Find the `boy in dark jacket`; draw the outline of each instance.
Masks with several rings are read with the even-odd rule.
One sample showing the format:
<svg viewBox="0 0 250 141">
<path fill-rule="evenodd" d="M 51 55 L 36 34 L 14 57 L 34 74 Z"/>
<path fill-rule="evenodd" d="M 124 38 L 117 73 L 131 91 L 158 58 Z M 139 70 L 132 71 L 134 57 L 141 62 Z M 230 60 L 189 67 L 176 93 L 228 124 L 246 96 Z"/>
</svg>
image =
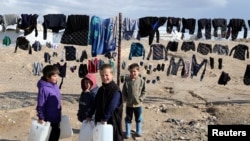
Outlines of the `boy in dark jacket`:
<svg viewBox="0 0 250 141">
<path fill-rule="evenodd" d="M 106 122 L 107 124 L 111 124 L 113 127 L 113 140 L 116 141 L 123 141 L 122 119 L 123 107 L 123 102 L 122 95 L 121 91 L 119 87 L 113 80 L 113 70 L 111 65 L 109 64 L 103 64 L 100 69 L 100 74 L 102 82 L 102 86 L 99 89 L 96 95 L 94 104 L 92 105 L 90 113 L 86 121 L 90 121 L 93 114 L 95 113 L 95 120 L 96 124 L 97 122 L 103 124 Z"/>
<path fill-rule="evenodd" d="M 48 65 L 44 67 L 43 71 L 43 75 L 37 84 L 38 90 L 37 105 L 36 109 L 38 118 L 38 122 L 42 124 L 45 120 L 46 123 L 47 121 L 51 123 L 51 127 L 52 129 L 50 134 L 49 141 L 59 141 L 60 131 L 61 111 L 61 94 L 59 88 L 57 84 L 58 74 L 59 76 L 59 71 L 57 67 L 52 65 Z"/>
<path fill-rule="evenodd" d="M 79 101 L 79 107 L 77 115 L 79 121 L 81 122 L 86 119 L 90 111 L 91 107 L 94 102 L 94 99 L 96 94 L 98 90 L 98 87 L 96 83 L 96 78 L 94 74 L 89 73 L 81 80 L 81 84 L 82 92 Z"/>
</svg>

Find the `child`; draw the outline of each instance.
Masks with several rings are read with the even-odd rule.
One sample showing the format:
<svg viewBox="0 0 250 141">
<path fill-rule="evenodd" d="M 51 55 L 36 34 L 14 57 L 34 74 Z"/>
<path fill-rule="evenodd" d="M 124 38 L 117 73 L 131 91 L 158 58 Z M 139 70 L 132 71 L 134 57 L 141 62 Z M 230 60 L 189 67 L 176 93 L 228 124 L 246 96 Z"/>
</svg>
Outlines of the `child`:
<svg viewBox="0 0 250 141">
<path fill-rule="evenodd" d="M 95 101 L 91 109 L 91 111 L 88 117 L 88 121 L 90 121 L 93 114 L 95 113 L 95 122 L 99 122 L 103 124 L 105 123 L 103 122 L 107 122 L 107 124 L 111 124 L 113 127 L 113 140 L 116 141 L 123 141 L 122 120 L 123 105 L 122 101 L 122 95 L 119 87 L 113 80 L 113 73 L 112 66 L 109 64 L 103 64 L 100 69 L 100 74 L 102 82 L 102 86 L 99 89 L 95 98 Z"/>
<path fill-rule="evenodd" d="M 126 115 L 125 119 L 126 131 L 126 138 L 130 138 L 131 136 L 130 131 L 130 127 L 132 120 L 133 114 L 135 115 L 136 129 L 136 134 L 137 136 L 141 136 L 142 134 L 142 103 L 145 96 L 146 95 L 145 82 L 140 76 L 139 78 L 139 65 L 136 63 L 134 63 L 130 65 L 128 69 L 130 73 L 130 77 L 126 79 L 123 85 L 122 92 L 124 100 L 125 103 L 126 101 Z"/>
<path fill-rule="evenodd" d="M 89 73 L 81 80 L 81 84 L 82 92 L 79 101 L 79 107 L 77 115 L 79 121 L 81 122 L 87 118 L 89 112 L 94 101 L 95 96 L 98 90 L 98 87 L 96 83 L 96 78 L 94 74 Z"/>
<path fill-rule="evenodd" d="M 38 90 L 37 104 L 36 111 L 37 109 L 38 122 L 42 124 L 45 121 L 49 121 L 51 124 L 52 129 L 50 134 L 49 141 L 58 141 L 59 139 L 60 134 L 60 130 L 61 112 L 61 96 L 59 88 L 57 84 L 58 74 L 59 76 L 59 71 L 57 67 L 52 65 L 48 65 L 44 67 L 43 71 L 43 75 L 37 84 Z"/>
</svg>

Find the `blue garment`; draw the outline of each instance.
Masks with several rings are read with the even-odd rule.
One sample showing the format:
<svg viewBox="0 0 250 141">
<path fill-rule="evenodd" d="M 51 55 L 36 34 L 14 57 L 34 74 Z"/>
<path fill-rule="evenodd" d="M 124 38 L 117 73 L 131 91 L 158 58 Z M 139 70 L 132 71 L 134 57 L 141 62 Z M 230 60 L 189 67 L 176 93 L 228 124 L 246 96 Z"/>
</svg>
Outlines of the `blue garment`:
<svg viewBox="0 0 250 141">
<path fill-rule="evenodd" d="M 104 47 L 103 47 L 104 49 L 102 54 L 105 54 L 112 51 L 115 51 L 116 47 L 116 34 L 117 20 L 114 18 L 107 18 L 109 19 L 104 19 L 103 21 L 103 25 L 106 27 L 102 29 L 104 30 L 103 34 L 104 32 Z"/>
<path fill-rule="evenodd" d="M 137 42 L 138 43 L 132 43 L 131 46 L 129 56 L 129 60 L 132 60 L 133 55 L 135 57 L 143 56 L 143 60 L 145 57 L 145 49 L 143 45 L 141 43 Z"/>
<path fill-rule="evenodd" d="M 96 16 L 92 16 L 90 26 L 89 44 L 92 45 L 92 52 L 91 50 L 92 57 L 96 57 L 98 55 L 102 55 L 108 52 L 113 51 L 116 49 L 116 29 L 115 29 L 117 25 L 116 24 L 116 20 L 115 20 L 112 18 L 105 19 L 101 19 L 101 18 Z"/>
<path fill-rule="evenodd" d="M 102 54 L 103 50 L 103 43 L 104 39 L 103 41 L 101 34 L 102 36 L 102 29 L 101 31 L 102 25 L 101 18 L 96 16 L 92 16 L 91 19 L 90 25 L 89 40 L 88 38 L 89 45 L 92 45 L 91 52 L 92 57 L 96 57 L 98 54 Z"/>
<path fill-rule="evenodd" d="M 55 84 L 45 81 L 46 80 L 42 77 L 38 82 L 37 85 L 38 89 L 37 106 L 36 108 L 39 119 L 53 123 L 57 123 L 61 121 L 61 96 L 59 88 L 57 84 L 55 82 Z"/>
</svg>

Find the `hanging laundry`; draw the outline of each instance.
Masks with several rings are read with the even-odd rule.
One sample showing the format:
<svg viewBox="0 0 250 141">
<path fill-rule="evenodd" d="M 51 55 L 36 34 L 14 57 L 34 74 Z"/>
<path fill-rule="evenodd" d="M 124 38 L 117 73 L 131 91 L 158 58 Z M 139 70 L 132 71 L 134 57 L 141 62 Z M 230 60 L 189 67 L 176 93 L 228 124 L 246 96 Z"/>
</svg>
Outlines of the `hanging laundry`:
<svg viewBox="0 0 250 141">
<path fill-rule="evenodd" d="M 97 58 L 93 58 L 95 59 L 88 60 L 88 72 L 91 73 L 97 73 L 98 59 Z"/>
<path fill-rule="evenodd" d="M 36 14 L 21 14 L 21 18 L 18 21 L 17 28 L 24 30 L 24 36 L 26 36 L 30 34 L 35 30 L 35 37 L 39 36 L 38 35 L 37 26 L 37 21 L 38 15 Z"/>
<path fill-rule="evenodd" d="M 138 35 L 137 39 L 140 40 L 141 37 L 148 37 L 149 39 L 148 38 L 149 42 L 149 45 L 151 45 L 153 41 L 155 35 L 156 33 L 156 42 L 159 43 L 160 34 L 159 31 L 159 27 L 164 25 L 166 23 L 167 17 L 152 17 L 149 16 L 145 17 L 139 18 L 139 28 Z"/>
<path fill-rule="evenodd" d="M 218 37 L 218 28 L 221 28 L 221 38 L 225 38 L 226 36 L 227 24 L 227 20 L 224 18 L 216 18 L 212 20 L 212 25 L 214 29 L 214 34 L 213 32 L 214 37 Z"/>
<path fill-rule="evenodd" d="M 67 61 L 71 61 L 76 60 L 76 48 L 73 46 L 64 46 L 65 52 L 65 60 Z"/>
<path fill-rule="evenodd" d="M 123 31 L 123 39 L 128 40 L 132 39 L 134 37 L 134 33 L 134 32 L 138 30 L 139 26 L 139 19 L 131 19 L 126 17 L 125 19 L 124 17 L 123 23 L 123 27 L 122 25 Z M 136 38 L 138 36 L 136 35 L 135 35 Z"/>
<path fill-rule="evenodd" d="M 196 22 L 196 19 L 192 18 L 186 18 L 188 19 L 182 18 L 182 28 L 181 32 L 184 33 L 185 33 L 185 30 L 188 29 L 189 30 L 189 34 L 194 34 Z"/>
<path fill-rule="evenodd" d="M 59 86 L 59 89 L 61 89 L 63 82 L 64 78 L 66 77 L 67 63 L 65 62 L 62 66 L 58 61 L 56 64 L 52 64 L 57 67 L 60 73 L 59 74 L 60 77 L 62 78 Z"/>
<path fill-rule="evenodd" d="M 230 36 L 231 34 L 231 39 L 234 40 L 238 37 L 238 34 L 240 30 L 241 32 L 242 28 L 244 29 L 243 38 L 246 38 L 247 36 L 247 27 L 245 23 L 244 19 L 236 19 L 232 18 L 231 20 L 230 18 L 229 24 L 226 26 L 228 27 L 227 32 L 226 38 L 227 40 Z"/>
<path fill-rule="evenodd" d="M 212 45 L 211 44 L 203 43 L 199 43 L 197 48 L 197 52 L 203 55 L 208 55 L 206 54 L 212 53 Z"/>
<path fill-rule="evenodd" d="M 192 59 L 191 70 L 191 78 L 193 78 L 193 76 L 197 76 L 198 73 L 202 66 L 204 65 L 204 68 L 200 78 L 200 81 L 202 81 L 205 75 L 206 67 L 207 63 L 207 59 L 203 59 L 203 60 L 199 65 L 197 62 L 196 57 L 193 53 Z"/>
<path fill-rule="evenodd" d="M 239 45 L 234 46 L 231 50 L 229 54 L 230 57 L 232 54 L 233 54 L 233 58 L 235 58 L 241 60 L 245 60 L 245 58 L 249 58 L 249 47 L 247 45 L 241 44 L 237 44 Z M 234 52 L 234 55 L 233 53 Z"/>
<path fill-rule="evenodd" d="M 36 75 L 40 76 L 42 73 L 43 67 L 43 63 L 39 62 L 34 62 L 33 66 L 33 70 L 32 71 L 34 75 Z"/>
<path fill-rule="evenodd" d="M 87 15 L 69 15 L 67 21 L 66 29 L 65 30 L 63 34 L 61 39 L 61 43 L 66 44 L 81 45 L 86 46 L 88 45 L 88 41 L 89 25 L 89 16 Z"/>
<path fill-rule="evenodd" d="M 35 41 L 32 45 L 32 47 L 34 50 L 35 51 L 41 51 L 42 47 L 41 43 L 39 41 Z"/>
<path fill-rule="evenodd" d="M 25 38 L 24 36 L 19 36 L 21 37 L 17 37 L 16 41 L 16 45 L 14 53 L 18 52 L 17 51 L 17 48 L 19 48 L 23 50 L 28 50 L 30 55 L 31 53 L 32 55 L 32 48 L 30 44 L 30 41 Z"/>
<path fill-rule="evenodd" d="M 103 55 L 109 52 L 117 50 L 116 49 L 116 45 L 117 27 L 117 17 L 109 18 L 105 19 L 101 19 L 101 18 L 96 16 L 92 16 L 91 18 L 90 27 L 89 44 L 92 45 L 91 52 L 92 57 L 96 57 L 98 55 Z"/>
<path fill-rule="evenodd" d="M 195 45 L 194 41 L 185 41 L 182 43 L 181 50 L 185 52 L 190 51 L 190 50 L 195 51 Z"/>
<path fill-rule="evenodd" d="M 176 64 L 175 59 L 175 57 L 171 57 L 169 65 L 167 72 L 167 76 L 171 75 L 169 74 L 173 75 L 177 75 L 177 73 L 179 69 L 180 66 L 184 67 L 184 62 L 182 58 L 179 58 L 178 62 Z"/>
<path fill-rule="evenodd" d="M 6 14 L 2 15 L 3 17 L 3 26 L 2 31 L 5 32 L 6 31 L 8 26 L 13 25 L 17 25 L 18 23 L 19 18 L 20 20 L 20 16 L 17 14 Z M 16 27 L 16 32 L 19 33 L 19 29 L 17 28 Z"/>
<path fill-rule="evenodd" d="M 134 42 L 131 44 L 130 51 L 128 59 L 131 60 L 132 60 L 132 57 L 138 57 L 143 56 L 142 60 L 143 59 L 144 61 L 145 55 L 145 50 L 144 46 L 140 43 L 138 42 Z"/>
<path fill-rule="evenodd" d="M 11 40 L 9 36 L 5 36 L 3 40 L 3 44 L 6 46 L 9 46 L 11 44 Z"/>
<path fill-rule="evenodd" d="M 173 32 L 173 27 L 176 27 L 176 29 L 179 33 L 180 32 L 181 22 L 181 18 L 175 17 L 168 17 L 167 20 L 167 30 L 166 28 L 167 33 L 171 34 L 172 30 Z"/>
<path fill-rule="evenodd" d="M 229 53 L 229 49 L 228 45 L 215 44 L 213 48 L 213 53 L 217 53 L 219 55 L 228 55 Z"/>
<path fill-rule="evenodd" d="M 43 25 L 43 30 L 44 34 L 43 35 L 43 39 L 46 40 L 47 38 L 47 29 L 51 29 L 53 33 L 58 33 L 60 29 L 61 30 L 66 28 L 66 15 L 62 14 L 46 14 L 48 15 L 44 15 L 44 21 L 42 25 Z"/>
<path fill-rule="evenodd" d="M 88 73 L 88 68 L 87 64 L 80 64 L 78 71 L 78 74 L 79 78 L 84 78 L 86 74 L 87 76 Z"/>
<path fill-rule="evenodd" d="M 207 39 L 211 39 L 211 19 L 202 18 L 198 20 L 198 30 L 197 37 L 198 39 L 202 38 L 202 29 L 205 29 L 205 38 Z"/>
<path fill-rule="evenodd" d="M 167 50 L 163 44 L 153 44 L 151 45 L 150 46 L 150 51 L 147 57 L 147 60 L 150 60 L 151 54 L 153 54 L 153 60 L 161 60 L 163 59 L 168 60 L 167 55 Z"/>
</svg>

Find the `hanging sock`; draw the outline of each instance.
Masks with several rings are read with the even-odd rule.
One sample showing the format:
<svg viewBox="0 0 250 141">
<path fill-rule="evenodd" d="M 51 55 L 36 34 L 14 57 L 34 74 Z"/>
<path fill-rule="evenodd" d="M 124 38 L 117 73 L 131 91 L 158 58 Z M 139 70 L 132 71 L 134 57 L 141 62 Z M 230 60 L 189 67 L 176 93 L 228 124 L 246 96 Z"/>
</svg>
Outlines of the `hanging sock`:
<svg viewBox="0 0 250 141">
<path fill-rule="evenodd" d="M 37 72 L 38 62 L 34 62 L 33 67 L 33 71 L 32 71 L 34 75 L 37 75 Z"/>
<path fill-rule="evenodd" d="M 219 69 L 222 69 L 222 58 L 219 58 L 218 61 L 219 65 L 218 66 Z"/>
<path fill-rule="evenodd" d="M 209 61 L 211 69 L 214 69 L 214 58 L 211 57 L 209 58 L 210 62 Z"/>
</svg>

